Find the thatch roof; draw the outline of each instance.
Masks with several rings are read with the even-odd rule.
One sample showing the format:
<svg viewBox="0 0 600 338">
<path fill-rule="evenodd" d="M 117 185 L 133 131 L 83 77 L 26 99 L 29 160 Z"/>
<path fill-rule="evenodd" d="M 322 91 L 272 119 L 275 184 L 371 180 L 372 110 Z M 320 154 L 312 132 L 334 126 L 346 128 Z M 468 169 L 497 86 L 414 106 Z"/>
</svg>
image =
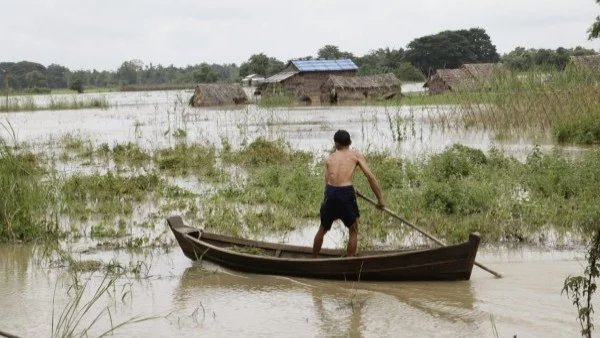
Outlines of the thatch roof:
<svg viewBox="0 0 600 338">
<path fill-rule="evenodd" d="M 494 71 L 503 68 L 503 64 L 499 63 L 480 63 L 478 64 L 463 64 L 460 68 L 454 69 L 438 69 L 435 74 L 430 77 L 423 87 L 431 87 L 430 83 L 441 81 L 450 89 L 467 88 L 475 86 L 477 84 L 484 84 L 491 76 Z M 435 88 L 438 90 L 441 88 Z"/>
<path fill-rule="evenodd" d="M 600 70 L 600 54 L 595 54 L 597 55 L 576 56 L 572 56 L 571 59 L 572 63 L 577 67 L 583 67 L 588 68 L 592 70 Z"/>
<path fill-rule="evenodd" d="M 440 80 L 444 82 L 447 86 L 451 88 L 455 88 L 467 85 L 471 85 L 474 81 L 472 76 L 465 69 L 459 68 L 457 69 L 438 69 L 435 74 L 431 76 L 429 80 L 424 84 L 424 87 L 428 87 L 430 82 Z"/>
<path fill-rule="evenodd" d="M 489 78 L 494 70 L 504 67 L 502 63 L 479 63 L 477 64 L 463 64 L 462 67 L 466 71 L 477 80 L 485 80 Z"/>
<path fill-rule="evenodd" d="M 240 84 L 198 84 L 194 93 L 190 100 L 190 105 L 197 107 L 200 106 L 214 106 L 221 105 L 245 103 L 248 99 L 245 92 Z"/>
<path fill-rule="evenodd" d="M 401 83 L 395 75 L 391 73 L 378 75 L 350 77 L 330 75 L 325 83 L 322 84 L 321 88 L 334 88 L 348 90 L 379 89 L 377 88 L 395 89 L 400 88 Z"/>
</svg>

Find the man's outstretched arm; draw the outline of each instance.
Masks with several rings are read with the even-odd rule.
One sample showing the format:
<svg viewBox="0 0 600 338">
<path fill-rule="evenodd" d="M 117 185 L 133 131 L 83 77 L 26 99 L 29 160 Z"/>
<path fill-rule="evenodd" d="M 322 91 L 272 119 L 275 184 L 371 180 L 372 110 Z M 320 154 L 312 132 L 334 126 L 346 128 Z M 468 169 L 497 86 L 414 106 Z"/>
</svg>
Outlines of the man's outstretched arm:
<svg viewBox="0 0 600 338">
<path fill-rule="evenodd" d="M 382 196 L 382 192 L 377 180 L 367 164 L 365 159 L 362 154 L 357 152 L 358 164 L 361 169 L 365 175 L 372 190 L 376 196 L 378 203 L 378 207 L 382 208 L 386 206 Z"/>
</svg>

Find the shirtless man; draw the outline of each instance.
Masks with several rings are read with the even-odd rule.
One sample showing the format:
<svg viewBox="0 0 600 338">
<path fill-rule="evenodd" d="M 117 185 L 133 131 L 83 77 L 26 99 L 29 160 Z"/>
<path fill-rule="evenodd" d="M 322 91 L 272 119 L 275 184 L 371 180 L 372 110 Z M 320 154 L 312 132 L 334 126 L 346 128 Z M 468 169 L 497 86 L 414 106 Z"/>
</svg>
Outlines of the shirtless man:
<svg viewBox="0 0 600 338">
<path fill-rule="evenodd" d="M 351 141 L 349 133 L 344 130 L 338 130 L 334 135 L 334 139 L 336 151 L 329 156 L 326 162 L 325 173 L 325 186 L 324 199 L 320 211 L 321 226 L 315 236 L 313 246 L 313 257 L 317 258 L 320 251 L 325 233 L 330 230 L 334 220 L 340 219 L 349 230 L 349 239 L 347 249 L 347 257 L 355 256 L 357 243 L 359 212 L 356 200 L 356 194 L 352 183 L 353 173 L 358 165 L 367 178 L 370 186 L 377 198 L 378 202 L 377 206 L 382 209 L 385 205 L 380 187 L 375 177 L 369 168 L 363 155 L 357 151 L 350 150 Z"/>
</svg>

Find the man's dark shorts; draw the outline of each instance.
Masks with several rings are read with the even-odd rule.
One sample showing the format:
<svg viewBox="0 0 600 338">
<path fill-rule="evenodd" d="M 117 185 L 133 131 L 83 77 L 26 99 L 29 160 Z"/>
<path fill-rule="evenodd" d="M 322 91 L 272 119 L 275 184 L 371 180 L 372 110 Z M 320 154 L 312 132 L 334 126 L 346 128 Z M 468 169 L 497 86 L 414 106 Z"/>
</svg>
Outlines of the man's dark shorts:
<svg viewBox="0 0 600 338">
<path fill-rule="evenodd" d="M 320 211 L 321 224 L 326 231 L 329 231 L 333 222 L 337 219 L 341 219 L 346 227 L 350 228 L 360 216 L 356 198 L 355 190 L 352 185 L 348 186 L 337 187 L 329 185 L 326 185 L 324 195 L 324 199 Z"/>
</svg>

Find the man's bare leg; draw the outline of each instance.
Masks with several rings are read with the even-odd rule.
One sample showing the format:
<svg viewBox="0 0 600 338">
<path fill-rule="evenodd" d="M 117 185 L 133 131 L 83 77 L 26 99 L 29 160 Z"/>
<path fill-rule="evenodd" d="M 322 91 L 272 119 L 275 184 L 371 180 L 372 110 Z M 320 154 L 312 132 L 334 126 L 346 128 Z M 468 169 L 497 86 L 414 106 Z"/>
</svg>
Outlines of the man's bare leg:
<svg viewBox="0 0 600 338">
<path fill-rule="evenodd" d="M 322 246 L 324 236 L 326 232 L 323 226 L 320 226 L 320 227 L 314 238 L 313 247 L 313 258 L 317 258 Z"/>
<path fill-rule="evenodd" d="M 358 218 L 354 223 L 349 229 L 349 237 L 347 249 L 347 257 L 351 257 L 355 255 L 356 254 L 357 246 L 358 224 Z"/>
</svg>

